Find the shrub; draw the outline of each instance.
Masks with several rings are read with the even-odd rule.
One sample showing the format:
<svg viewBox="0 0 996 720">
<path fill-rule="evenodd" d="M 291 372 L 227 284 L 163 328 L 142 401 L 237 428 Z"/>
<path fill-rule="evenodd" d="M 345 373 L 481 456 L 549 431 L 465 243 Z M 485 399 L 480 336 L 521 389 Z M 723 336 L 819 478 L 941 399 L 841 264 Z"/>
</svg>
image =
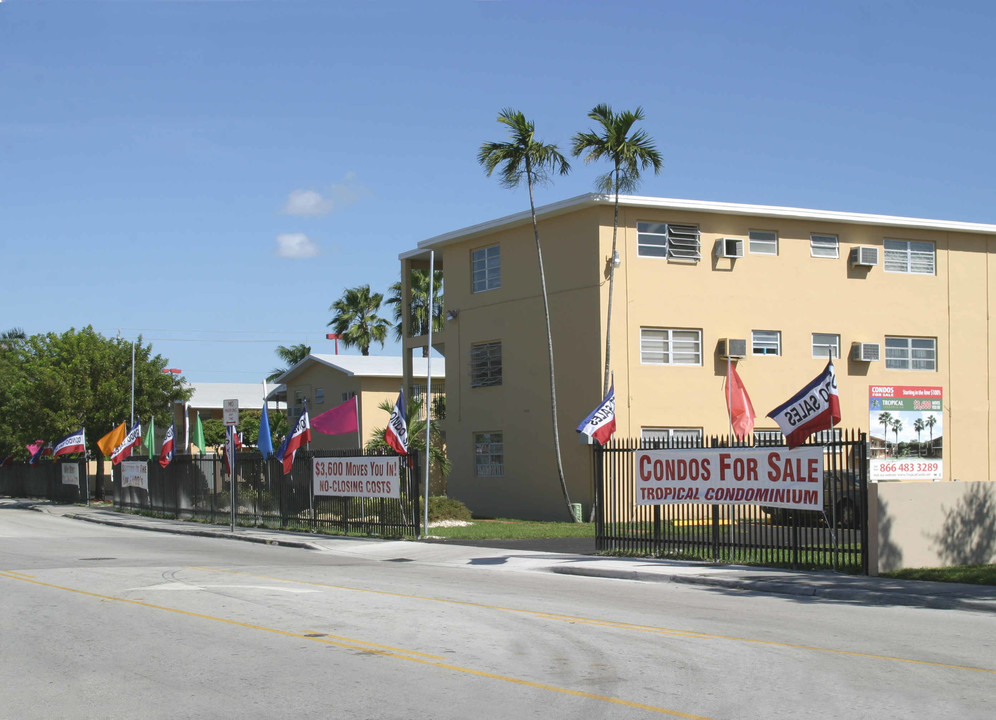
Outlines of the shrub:
<svg viewBox="0 0 996 720">
<path fill-rule="evenodd" d="M 470 521 L 472 517 L 470 510 L 461 502 L 457 500 L 443 496 L 430 496 L 428 517 L 430 522 L 434 522 L 444 520 L 455 520 Z M 424 503 L 420 497 L 419 510 L 420 514 L 424 512 Z"/>
</svg>

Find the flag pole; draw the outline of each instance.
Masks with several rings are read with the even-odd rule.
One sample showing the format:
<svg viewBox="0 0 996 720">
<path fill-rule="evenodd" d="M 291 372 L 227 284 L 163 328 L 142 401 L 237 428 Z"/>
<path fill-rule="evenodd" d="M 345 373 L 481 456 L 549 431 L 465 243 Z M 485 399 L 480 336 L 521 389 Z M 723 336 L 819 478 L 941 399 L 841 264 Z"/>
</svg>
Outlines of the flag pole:
<svg viewBox="0 0 996 720">
<path fill-rule="evenodd" d="M 836 502 L 831 509 L 833 523 L 828 519 L 825 510 L 825 505 L 822 510 L 824 521 L 827 523 L 835 550 L 839 553 L 839 546 L 835 532 L 836 522 Z M 832 408 L 829 414 L 829 435 L 828 444 L 832 445 L 834 436 L 833 431 L 834 430 Z M 833 353 L 833 345 L 827 344 L 828 362 L 832 367 Z M 837 552 L 833 556 L 833 568 L 836 573 L 838 566 Z M 824 495 L 826 492 L 826 487 L 824 484 Z"/>
<path fill-rule="evenodd" d="M 731 378 L 731 365 L 732 361 L 729 355 L 727 355 L 727 365 L 726 380 L 727 392 L 728 414 L 730 441 L 730 447 L 734 446 L 733 445 L 732 405 L 732 393 L 730 380 Z"/>
<path fill-rule="evenodd" d="M 426 418 L 426 436 L 424 457 L 425 469 L 425 488 L 424 492 L 425 498 L 423 520 L 423 538 L 428 537 L 429 495 L 430 467 L 431 419 L 431 359 L 434 316 L 434 250 L 430 250 L 429 289 L 427 300 L 428 308 L 427 317 L 428 331 L 426 391 L 424 406 Z"/>
</svg>

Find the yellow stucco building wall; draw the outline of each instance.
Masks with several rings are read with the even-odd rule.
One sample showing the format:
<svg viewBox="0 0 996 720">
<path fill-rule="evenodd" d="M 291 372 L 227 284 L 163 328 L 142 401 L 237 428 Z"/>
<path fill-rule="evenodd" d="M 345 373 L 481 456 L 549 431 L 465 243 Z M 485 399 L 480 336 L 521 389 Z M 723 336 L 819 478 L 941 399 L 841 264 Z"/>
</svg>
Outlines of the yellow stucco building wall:
<svg viewBox="0 0 996 720">
<path fill-rule="evenodd" d="M 708 436 L 728 433 L 724 387 L 726 360 L 717 350 L 721 338 L 746 339 L 747 355 L 735 364 L 757 410 L 756 430 L 778 430 L 766 415 L 822 371 L 827 358 L 813 356 L 813 333 L 839 335 L 840 357 L 836 358 L 843 427 L 882 433 L 869 423 L 869 386 L 940 386 L 943 390 L 943 480 L 992 480 L 996 449 L 989 439 L 994 417 L 993 358 L 989 348 L 994 299 L 991 292 L 996 226 L 800 209 L 632 197 L 621 200 L 611 334 L 618 437 L 635 438 L 652 429 L 685 429 Z M 567 519 L 554 459 L 546 337 L 534 236 L 528 212 L 429 239 L 401 257 L 403 267 L 425 267 L 431 250 L 436 268 L 444 271 L 448 322 L 434 343 L 445 355 L 448 413 L 445 425 L 452 469 L 448 491 L 482 515 Z M 538 208 L 553 334 L 562 456 L 571 498 L 589 508 L 592 498 L 591 451 L 579 443 L 575 427 L 601 400 L 613 216 L 612 198 L 589 195 Z M 693 330 L 701 333 L 700 361 L 681 365 L 649 363 L 640 355 L 643 329 Z M 638 223 L 696 226 L 699 244 L 697 260 L 648 256 L 639 249 Z M 886 368 L 885 338 L 933 339 L 936 356 L 932 370 Z M 933 244 L 933 273 L 885 271 L 885 239 Z M 501 384 L 471 388 L 473 346 L 501 342 Z M 499 247 L 500 287 L 473 292 L 474 251 Z M 481 434 L 502 433 L 500 475 L 478 475 Z M 781 337 L 778 355 L 752 353 L 753 331 L 777 331 Z M 860 268 L 849 261 L 850 251 L 859 246 L 878 248 L 878 265 Z M 878 343 L 882 360 L 870 362 L 851 359 L 852 343 Z M 723 238 L 742 241 L 743 258 L 715 257 L 714 246 Z M 775 233 L 777 251 L 759 242 L 751 252 L 751 231 Z M 836 237 L 836 257 L 822 257 L 831 251 L 812 235 Z M 425 339 L 408 339 L 405 346 L 415 347 Z"/>
</svg>

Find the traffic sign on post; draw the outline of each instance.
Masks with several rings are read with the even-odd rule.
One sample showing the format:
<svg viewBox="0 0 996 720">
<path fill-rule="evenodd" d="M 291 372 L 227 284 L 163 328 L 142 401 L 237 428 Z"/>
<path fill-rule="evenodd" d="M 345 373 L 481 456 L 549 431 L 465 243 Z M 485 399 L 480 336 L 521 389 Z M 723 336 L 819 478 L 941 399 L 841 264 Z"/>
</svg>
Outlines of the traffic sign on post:
<svg viewBox="0 0 996 720">
<path fill-rule="evenodd" d="M 227 426 L 234 426 L 238 424 L 239 414 L 238 399 L 227 399 L 223 401 L 223 414 L 224 424 Z"/>
</svg>

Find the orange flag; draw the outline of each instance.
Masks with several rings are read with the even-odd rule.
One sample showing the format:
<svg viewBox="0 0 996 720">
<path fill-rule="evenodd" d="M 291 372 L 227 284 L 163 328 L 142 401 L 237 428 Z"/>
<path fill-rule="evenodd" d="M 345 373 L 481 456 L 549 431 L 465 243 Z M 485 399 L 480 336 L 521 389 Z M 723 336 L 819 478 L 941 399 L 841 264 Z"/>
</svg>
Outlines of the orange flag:
<svg viewBox="0 0 996 720">
<path fill-rule="evenodd" d="M 731 362 L 728 366 L 728 373 L 726 381 L 726 395 L 730 419 L 733 432 L 737 437 L 744 437 L 750 434 L 754 427 L 755 413 L 748 393 Z"/>
<path fill-rule="evenodd" d="M 100 439 L 97 443 L 102 453 L 105 457 L 109 457 L 121 442 L 125 439 L 126 433 L 126 426 L 124 422 L 122 423 Z"/>
</svg>

